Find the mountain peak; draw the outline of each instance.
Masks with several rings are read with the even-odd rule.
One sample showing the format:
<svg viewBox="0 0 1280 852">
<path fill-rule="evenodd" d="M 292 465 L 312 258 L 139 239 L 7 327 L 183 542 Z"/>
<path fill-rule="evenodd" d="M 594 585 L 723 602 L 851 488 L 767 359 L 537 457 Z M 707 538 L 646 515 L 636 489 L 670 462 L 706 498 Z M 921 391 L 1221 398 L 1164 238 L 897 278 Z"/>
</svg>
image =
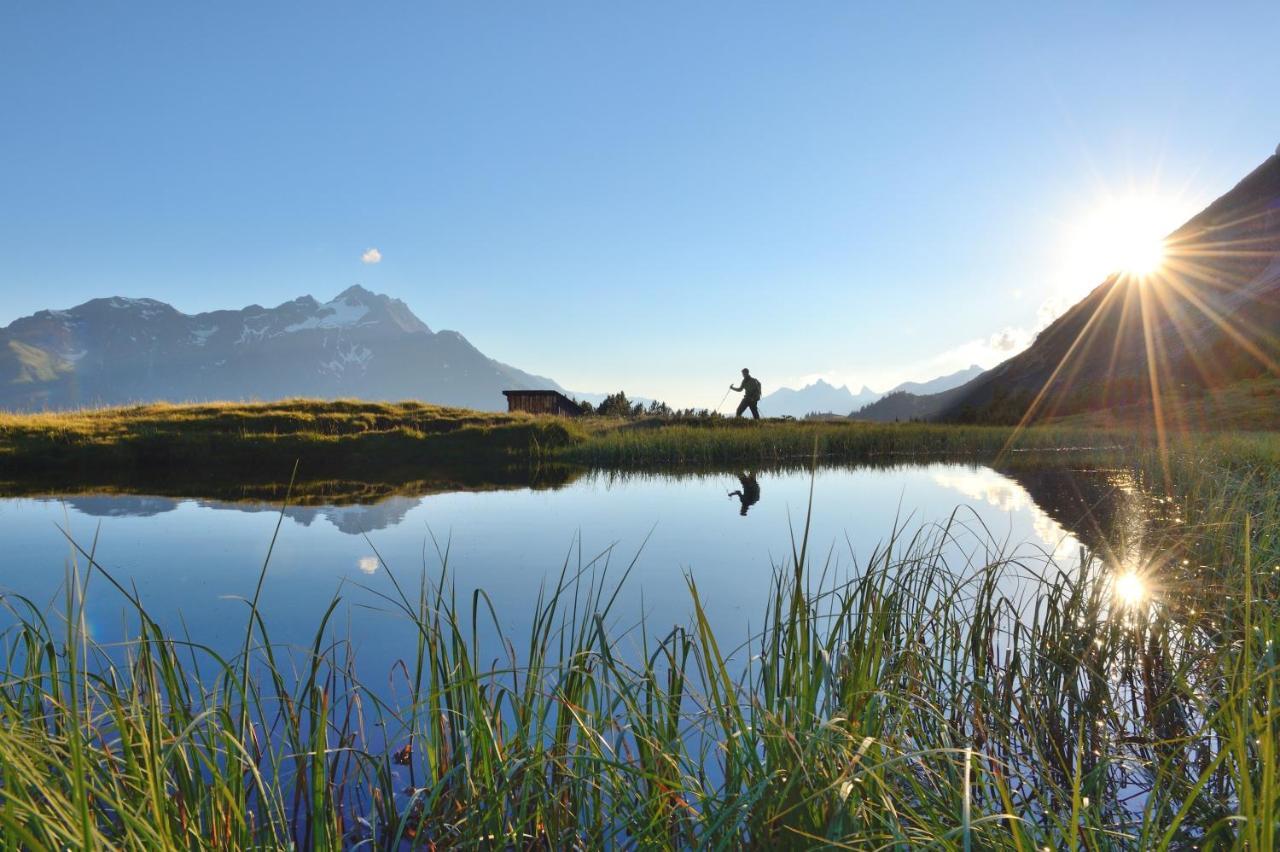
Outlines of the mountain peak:
<svg viewBox="0 0 1280 852">
<path fill-rule="evenodd" d="M 341 292 L 333 301 L 361 301 L 372 298 L 378 297 L 378 295 L 358 284 L 354 284 Z M 387 298 L 383 295 L 381 298 Z"/>
</svg>

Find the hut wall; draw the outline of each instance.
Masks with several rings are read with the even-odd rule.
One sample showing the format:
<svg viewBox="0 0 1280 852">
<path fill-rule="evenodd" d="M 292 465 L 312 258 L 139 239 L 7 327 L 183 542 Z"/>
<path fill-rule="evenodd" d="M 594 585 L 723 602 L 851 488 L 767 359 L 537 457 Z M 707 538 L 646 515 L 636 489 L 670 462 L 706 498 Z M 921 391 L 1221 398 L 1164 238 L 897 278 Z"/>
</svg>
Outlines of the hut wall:
<svg viewBox="0 0 1280 852">
<path fill-rule="evenodd" d="M 538 414 L 548 414 L 564 416 L 575 416 L 581 413 L 554 393 L 526 392 L 507 392 L 509 411 L 522 411 Z"/>
</svg>

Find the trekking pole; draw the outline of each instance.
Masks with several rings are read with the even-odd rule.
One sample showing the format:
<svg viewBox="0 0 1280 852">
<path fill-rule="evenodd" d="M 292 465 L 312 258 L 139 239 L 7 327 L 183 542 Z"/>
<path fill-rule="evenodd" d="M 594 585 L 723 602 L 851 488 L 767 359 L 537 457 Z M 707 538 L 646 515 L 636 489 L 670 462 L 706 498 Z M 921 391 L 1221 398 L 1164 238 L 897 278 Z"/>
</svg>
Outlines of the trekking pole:
<svg viewBox="0 0 1280 852">
<path fill-rule="evenodd" d="M 718 413 L 720 409 L 727 397 L 731 389 L 728 389 L 716 407 L 713 411 Z"/>
</svg>

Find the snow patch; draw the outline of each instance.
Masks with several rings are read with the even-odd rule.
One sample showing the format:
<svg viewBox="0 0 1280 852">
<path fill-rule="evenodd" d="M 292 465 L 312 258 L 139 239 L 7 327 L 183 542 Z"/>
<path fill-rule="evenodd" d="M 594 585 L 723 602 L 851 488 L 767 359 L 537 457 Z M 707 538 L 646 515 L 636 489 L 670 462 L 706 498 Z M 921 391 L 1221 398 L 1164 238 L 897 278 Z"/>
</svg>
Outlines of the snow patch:
<svg viewBox="0 0 1280 852">
<path fill-rule="evenodd" d="M 260 328 L 252 328 L 249 323 L 245 322 L 242 328 L 242 332 L 236 343 L 241 344 L 252 342 L 258 342 L 266 338 L 269 330 L 269 324 L 265 324 Z"/>
<path fill-rule="evenodd" d="M 217 325 L 206 328 L 202 328 L 196 329 L 191 332 L 191 336 L 196 346 L 204 346 L 212 335 L 218 331 Z"/>
<path fill-rule="evenodd" d="M 301 322 L 285 327 L 282 332 L 287 333 L 310 329 L 330 329 L 355 327 L 369 312 L 369 307 L 363 304 L 349 302 L 345 299 L 341 298 L 322 305 L 318 313 Z"/>
<path fill-rule="evenodd" d="M 339 374 L 344 372 L 349 368 L 366 368 L 373 357 L 373 352 L 365 346 L 353 345 L 346 352 L 340 351 L 336 353 L 336 357 L 320 366 L 320 372 L 324 373 Z"/>
</svg>

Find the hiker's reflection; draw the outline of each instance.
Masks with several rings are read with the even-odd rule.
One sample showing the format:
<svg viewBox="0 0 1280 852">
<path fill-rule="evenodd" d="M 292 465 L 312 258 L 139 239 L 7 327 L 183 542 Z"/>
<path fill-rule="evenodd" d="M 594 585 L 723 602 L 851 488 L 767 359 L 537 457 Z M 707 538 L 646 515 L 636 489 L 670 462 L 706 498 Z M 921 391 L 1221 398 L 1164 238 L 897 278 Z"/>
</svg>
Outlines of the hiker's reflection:
<svg viewBox="0 0 1280 852">
<path fill-rule="evenodd" d="M 731 491 L 728 496 L 738 498 L 740 502 L 740 515 L 746 516 L 750 507 L 756 504 L 760 499 L 761 490 L 754 472 L 749 473 L 744 472 L 737 475 L 741 486 L 739 490 Z"/>
</svg>

